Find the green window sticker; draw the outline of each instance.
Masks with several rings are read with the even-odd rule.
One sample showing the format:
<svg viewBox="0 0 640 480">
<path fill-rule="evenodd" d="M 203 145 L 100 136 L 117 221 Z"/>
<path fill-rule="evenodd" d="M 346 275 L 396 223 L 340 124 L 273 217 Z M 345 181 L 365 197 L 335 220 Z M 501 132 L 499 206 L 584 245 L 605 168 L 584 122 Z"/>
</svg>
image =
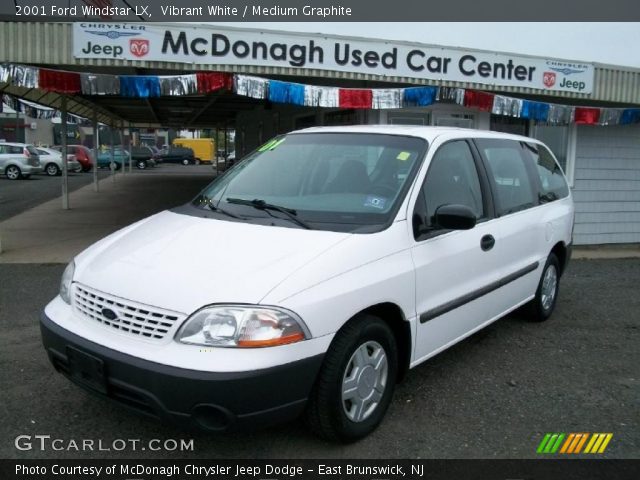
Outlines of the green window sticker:
<svg viewBox="0 0 640 480">
<path fill-rule="evenodd" d="M 396 158 L 399 160 L 404 161 L 408 160 L 409 159 L 411 155 L 410 152 L 403 151 L 399 153 Z"/>
</svg>

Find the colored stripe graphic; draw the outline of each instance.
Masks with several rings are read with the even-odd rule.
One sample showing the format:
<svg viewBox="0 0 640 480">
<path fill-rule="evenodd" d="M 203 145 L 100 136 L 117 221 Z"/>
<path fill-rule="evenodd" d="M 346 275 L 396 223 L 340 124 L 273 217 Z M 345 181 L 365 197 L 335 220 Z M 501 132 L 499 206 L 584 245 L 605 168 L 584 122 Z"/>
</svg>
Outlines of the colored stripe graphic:
<svg viewBox="0 0 640 480">
<path fill-rule="evenodd" d="M 594 433 L 587 446 L 584 453 L 588 453 L 592 454 L 599 453 L 603 453 L 608 445 L 612 437 L 612 433 Z"/>
<path fill-rule="evenodd" d="M 596 433 L 592 434 L 586 433 L 546 433 L 542 439 L 537 449 L 537 453 L 542 454 L 553 454 L 557 453 L 564 454 L 572 454 L 587 453 L 592 454 L 604 452 L 612 438 L 613 433 Z M 583 450 L 586 442 L 586 446 Z"/>
<path fill-rule="evenodd" d="M 550 454 L 556 453 L 562 442 L 565 437 L 565 433 L 547 433 L 543 438 L 537 449 L 537 453 Z"/>
</svg>

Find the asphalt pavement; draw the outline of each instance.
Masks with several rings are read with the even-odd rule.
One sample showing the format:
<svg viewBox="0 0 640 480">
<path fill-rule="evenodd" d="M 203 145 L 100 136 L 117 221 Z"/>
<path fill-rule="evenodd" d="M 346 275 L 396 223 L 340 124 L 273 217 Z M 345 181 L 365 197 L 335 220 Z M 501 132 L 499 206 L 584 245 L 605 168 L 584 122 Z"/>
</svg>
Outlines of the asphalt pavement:
<svg viewBox="0 0 640 480">
<path fill-rule="evenodd" d="M 32 175 L 29 179 L 11 180 L 4 176 L 0 176 L 0 222 L 47 201 L 61 196 L 62 189 L 61 176 L 50 177 L 45 175 Z M 68 180 L 68 186 L 70 193 L 93 182 L 93 172 L 69 173 Z M 99 170 L 99 180 L 108 175 L 108 170 Z"/>
<path fill-rule="evenodd" d="M 301 421 L 253 433 L 217 434 L 185 431 L 133 414 L 114 404 L 84 392 L 52 369 L 41 346 L 37 319 L 44 306 L 56 294 L 63 265 L 0 264 L 0 439 L 0 458 L 370 458 L 536 458 L 536 447 L 546 432 L 610 432 L 614 435 L 605 453 L 597 458 L 640 458 L 640 295 L 640 259 L 574 261 L 562 281 L 558 308 L 550 320 L 542 324 L 529 323 L 515 312 L 411 371 L 398 389 L 384 423 L 370 436 L 352 445 L 337 445 L 321 441 L 308 432 Z M 193 451 L 93 451 L 38 449 L 17 451 L 14 440 L 20 435 L 47 435 L 68 442 L 92 439 L 110 449 L 115 439 L 140 439 L 143 446 L 151 439 L 193 441 Z"/>
</svg>

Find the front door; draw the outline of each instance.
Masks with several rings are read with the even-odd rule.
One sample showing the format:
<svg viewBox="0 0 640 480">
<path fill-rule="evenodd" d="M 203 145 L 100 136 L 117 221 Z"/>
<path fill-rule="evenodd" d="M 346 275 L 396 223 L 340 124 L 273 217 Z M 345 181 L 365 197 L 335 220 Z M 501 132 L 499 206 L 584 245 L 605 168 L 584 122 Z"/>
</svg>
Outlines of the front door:
<svg viewBox="0 0 640 480">
<path fill-rule="evenodd" d="M 414 235 L 415 243 L 411 249 L 416 273 L 416 303 L 418 316 L 417 337 L 413 361 L 423 360 L 439 352 L 485 324 L 499 313 L 495 300 L 499 293 L 493 288 L 501 279 L 501 253 L 504 246 L 493 215 L 493 210 L 487 177 L 482 164 L 467 140 L 462 139 L 447 142 L 437 147 L 419 194 L 416 199 L 413 213 Z M 448 203 L 468 206 L 476 214 L 477 225 L 469 230 L 442 230 L 435 222 L 434 215 L 437 208 Z M 416 226 L 421 223 L 422 227 L 418 230 Z"/>
</svg>

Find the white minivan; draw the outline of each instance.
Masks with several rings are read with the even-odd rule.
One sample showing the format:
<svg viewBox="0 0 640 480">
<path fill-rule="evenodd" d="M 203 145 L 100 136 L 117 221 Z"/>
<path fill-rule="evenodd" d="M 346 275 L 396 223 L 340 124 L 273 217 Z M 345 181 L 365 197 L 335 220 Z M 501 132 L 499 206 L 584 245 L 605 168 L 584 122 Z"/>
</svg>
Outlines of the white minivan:
<svg viewBox="0 0 640 480">
<path fill-rule="evenodd" d="M 559 281 L 570 257 L 574 207 L 564 174 L 549 149 L 535 139 L 493 132 L 434 127 L 390 126 L 314 127 L 284 135 L 263 145 L 210 184 L 191 203 L 152 216 L 108 236 L 79 254 L 64 271 L 59 294 L 45 309 L 41 318 L 42 341 L 55 368 L 79 385 L 147 415 L 213 431 L 272 424 L 304 414 L 311 429 L 325 438 L 351 442 L 370 433 L 381 421 L 391 401 L 395 385 L 407 371 L 520 306 L 537 322 L 551 316 L 558 297 Z"/>
</svg>

